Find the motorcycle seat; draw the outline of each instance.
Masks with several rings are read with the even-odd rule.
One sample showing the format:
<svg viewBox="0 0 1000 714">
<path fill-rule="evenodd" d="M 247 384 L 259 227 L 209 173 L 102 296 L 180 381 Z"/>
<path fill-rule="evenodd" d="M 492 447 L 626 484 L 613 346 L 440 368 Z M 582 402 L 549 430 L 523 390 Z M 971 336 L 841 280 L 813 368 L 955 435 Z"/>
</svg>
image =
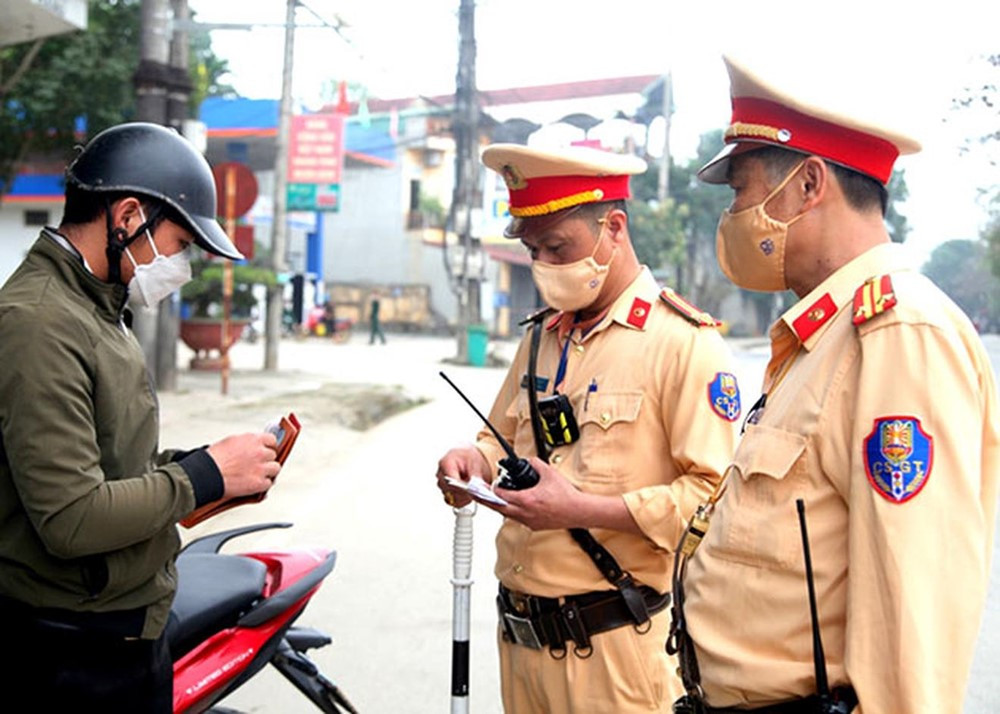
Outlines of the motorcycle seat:
<svg viewBox="0 0 1000 714">
<path fill-rule="evenodd" d="M 167 628 L 167 636 L 172 656 L 175 661 L 216 632 L 235 626 L 238 620 L 262 595 L 266 583 L 267 568 L 261 561 L 246 557 L 213 553 L 183 553 L 177 558 L 178 585 Z"/>
</svg>

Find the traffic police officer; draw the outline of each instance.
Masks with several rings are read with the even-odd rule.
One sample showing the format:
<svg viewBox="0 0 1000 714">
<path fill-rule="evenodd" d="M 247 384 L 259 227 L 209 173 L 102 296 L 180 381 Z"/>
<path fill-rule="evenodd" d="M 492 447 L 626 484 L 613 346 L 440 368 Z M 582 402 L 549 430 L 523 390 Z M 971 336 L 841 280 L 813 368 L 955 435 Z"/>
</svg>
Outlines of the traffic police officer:
<svg viewBox="0 0 1000 714">
<path fill-rule="evenodd" d="M 489 419 L 520 456 L 529 457 L 541 480 L 529 490 L 494 489 L 509 505 L 490 506 L 506 517 L 497 536 L 502 696 L 506 712 L 583 712 L 587 714 L 668 711 L 681 686 L 663 646 L 669 620 L 667 607 L 672 550 L 696 504 L 713 490 L 730 458 L 740 405 L 731 359 L 714 320 L 668 290 L 662 292 L 648 269 L 638 262 L 629 238 L 625 200 L 629 195 L 629 176 L 646 170 L 643 160 L 578 146 L 551 152 L 503 144 L 486 148 L 482 162 L 502 176 L 509 190 L 512 219 L 505 235 L 520 239 L 531 255 L 534 281 L 549 309 L 535 316 L 493 405 Z M 445 484 L 444 477 L 492 479 L 505 453 L 495 437 L 483 428 L 474 446 L 451 450 L 438 462 L 438 483 L 450 505 L 465 503 L 466 494 Z"/>
<path fill-rule="evenodd" d="M 743 436 L 723 486 L 694 525 L 707 534 L 687 564 L 683 612 L 670 644 L 680 646 L 689 696 L 679 710 L 784 712 L 847 711 L 881 714 L 960 712 L 988 583 L 1000 468 L 997 392 L 990 363 L 970 321 L 932 282 L 911 267 L 901 246 L 891 243 L 883 221 L 887 184 L 897 155 L 919 151 L 919 144 L 903 135 L 801 102 L 765 83 L 728 58 L 733 111 L 724 149 L 698 175 L 709 183 L 728 183 L 736 195 L 719 223 L 717 246 L 720 267 L 741 288 L 766 291 L 793 290 L 800 300 L 770 328 L 772 352 L 759 402 L 748 415 Z M 803 530 L 810 544 L 816 611 L 811 619 Z M 808 526 L 802 530 L 796 502 L 801 499 Z"/>
</svg>

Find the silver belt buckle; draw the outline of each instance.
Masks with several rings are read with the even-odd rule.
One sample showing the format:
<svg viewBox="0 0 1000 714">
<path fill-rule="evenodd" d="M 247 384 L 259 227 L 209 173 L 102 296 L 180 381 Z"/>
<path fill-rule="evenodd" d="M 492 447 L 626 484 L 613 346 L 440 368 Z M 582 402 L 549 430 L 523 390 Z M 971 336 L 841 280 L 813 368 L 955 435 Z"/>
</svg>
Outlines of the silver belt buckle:
<svg viewBox="0 0 1000 714">
<path fill-rule="evenodd" d="M 539 638 L 536 630 L 530 619 L 521 617 L 507 613 L 503 615 L 509 626 L 515 643 L 537 650 L 543 649 Z"/>
</svg>

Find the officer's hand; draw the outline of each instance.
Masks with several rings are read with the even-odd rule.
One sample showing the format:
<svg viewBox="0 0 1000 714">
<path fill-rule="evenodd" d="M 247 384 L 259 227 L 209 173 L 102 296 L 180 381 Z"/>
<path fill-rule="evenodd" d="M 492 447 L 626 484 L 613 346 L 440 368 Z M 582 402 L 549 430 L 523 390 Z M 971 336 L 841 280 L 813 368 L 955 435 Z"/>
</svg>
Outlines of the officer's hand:
<svg viewBox="0 0 1000 714">
<path fill-rule="evenodd" d="M 461 507 L 469 503 L 472 499 L 467 492 L 448 485 L 445 480 L 446 477 L 468 481 L 474 476 L 478 476 L 488 482 L 491 480 L 490 467 L 482 453 L 472 445 L 451 449 L 439 460 L 436 473 L 437 485 L 441 491 L 447 504 L 457 508 Z"/>
<path fill-rule="evenodd" d="M 265 432 L 241 434 L 228 437 L 209 446 L 207 450 L 222 474 L 225 486 L 224 499 L 254 494 L 267 491 L 272 485 L 281 468 L 280 464 L 275 460 L 277 443 L 274 434 Z"/>
<path fill-rule="evenodd" d="M 496 510 L 506 516 L 524 524 L 533 530 L 543 530 L 573 528 L 581 525 L 583 503 L 588 497 L 555 469 L 540 459 L 533 457 L 528 460 L 539 476 L 539 481 L 535 486 L 522 490 L 496 489 L 497 494 L 508 502 L 507 506 L 496 507 Z"/>
</svg>

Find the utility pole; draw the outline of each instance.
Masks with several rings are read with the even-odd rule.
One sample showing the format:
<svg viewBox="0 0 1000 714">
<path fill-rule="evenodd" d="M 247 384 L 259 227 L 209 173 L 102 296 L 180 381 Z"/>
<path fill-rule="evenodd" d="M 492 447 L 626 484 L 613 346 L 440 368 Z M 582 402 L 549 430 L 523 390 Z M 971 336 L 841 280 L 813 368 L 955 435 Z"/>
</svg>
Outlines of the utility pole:
<svg viewBox="0 0 1000 714">
<path fill-rule="evenodd" d="M 141 10 L 140 62 L 134 77 L 136 96 L 136 119 L 166 126 L 169 81 L 170 35 L 168 27 L 170 18 L 168 0 L 142 0 Z M 175 368 L 173 376 L 162 374 L 160 366 L 159 310 L 136 310 L 133 317 L 133 331 L 144 352 L 146 362 L 158 388 L 167 389 L 176 389 Z M 176 346 L 175 341 L 169 347 L 175 354 Z"/>
<path fill-rule="evenodd" d="M 480 272 L 483 268 L 479 238 L 473 235 L 473 208 L 479 205 L 478 177 L 479 109 L 475 75 L 476 48 L 474 26 L 475 0 L 461 0 L 459 12 L 459 52 L 453 125 L 456 144 L 455 182 L 452 204 L 455 231 L 461 248 L 458 270 L 459 324 L 457 361 L 466 364 L 469 360 L 467 327 L 481 322 L 480 299 Z"/>
<path fill-rule="evenodd" d="M 662 115 L 665 123 L 663 152 L 659 169 L 659 176 L 657 197 L 660 202 L 664 201 L 669 195 L 669 169 L 671 160 L 670 149 L 671 116 L 672 108 L 672 77 L 670 71 L 663 76 Z"/>
<path fill-rule="evenodd" d="M 278 349 L 281 332 L 284 284 L 280 280 L 289 272 L 286 261 L 287 225 L 286 197 L 288 138 L 290 129 L 294 48 L 294 40 L 296 0 L 287 0 L 285 31 L 285 42 L 282 78 L 282 91 L 276 149 L 272 219 L 271 264 L 279 281 L 268 287 L 265 332 L 265 370 L 274 371 L 278 370 Z"/>
<path fill-rule="evenodd" d="M 166 93 L 164 123 L 181 133 L 184 120 L 188 118 L 190 93 L 192 85 L 188 72 L 189 56 L 188 35 L 183 24 L 175 27 L 169 46 L 169 60 L 165 82 Z M 158 389 L 170 391 L 177 389 L 177 344 L 179 336 L 179 298 L 176 293 L 160 303 L 157 310 L 155 377 Z M 188 0 L 170 0 L 173 17 L 183 23 L 189 19 Z"/>
</svg>

